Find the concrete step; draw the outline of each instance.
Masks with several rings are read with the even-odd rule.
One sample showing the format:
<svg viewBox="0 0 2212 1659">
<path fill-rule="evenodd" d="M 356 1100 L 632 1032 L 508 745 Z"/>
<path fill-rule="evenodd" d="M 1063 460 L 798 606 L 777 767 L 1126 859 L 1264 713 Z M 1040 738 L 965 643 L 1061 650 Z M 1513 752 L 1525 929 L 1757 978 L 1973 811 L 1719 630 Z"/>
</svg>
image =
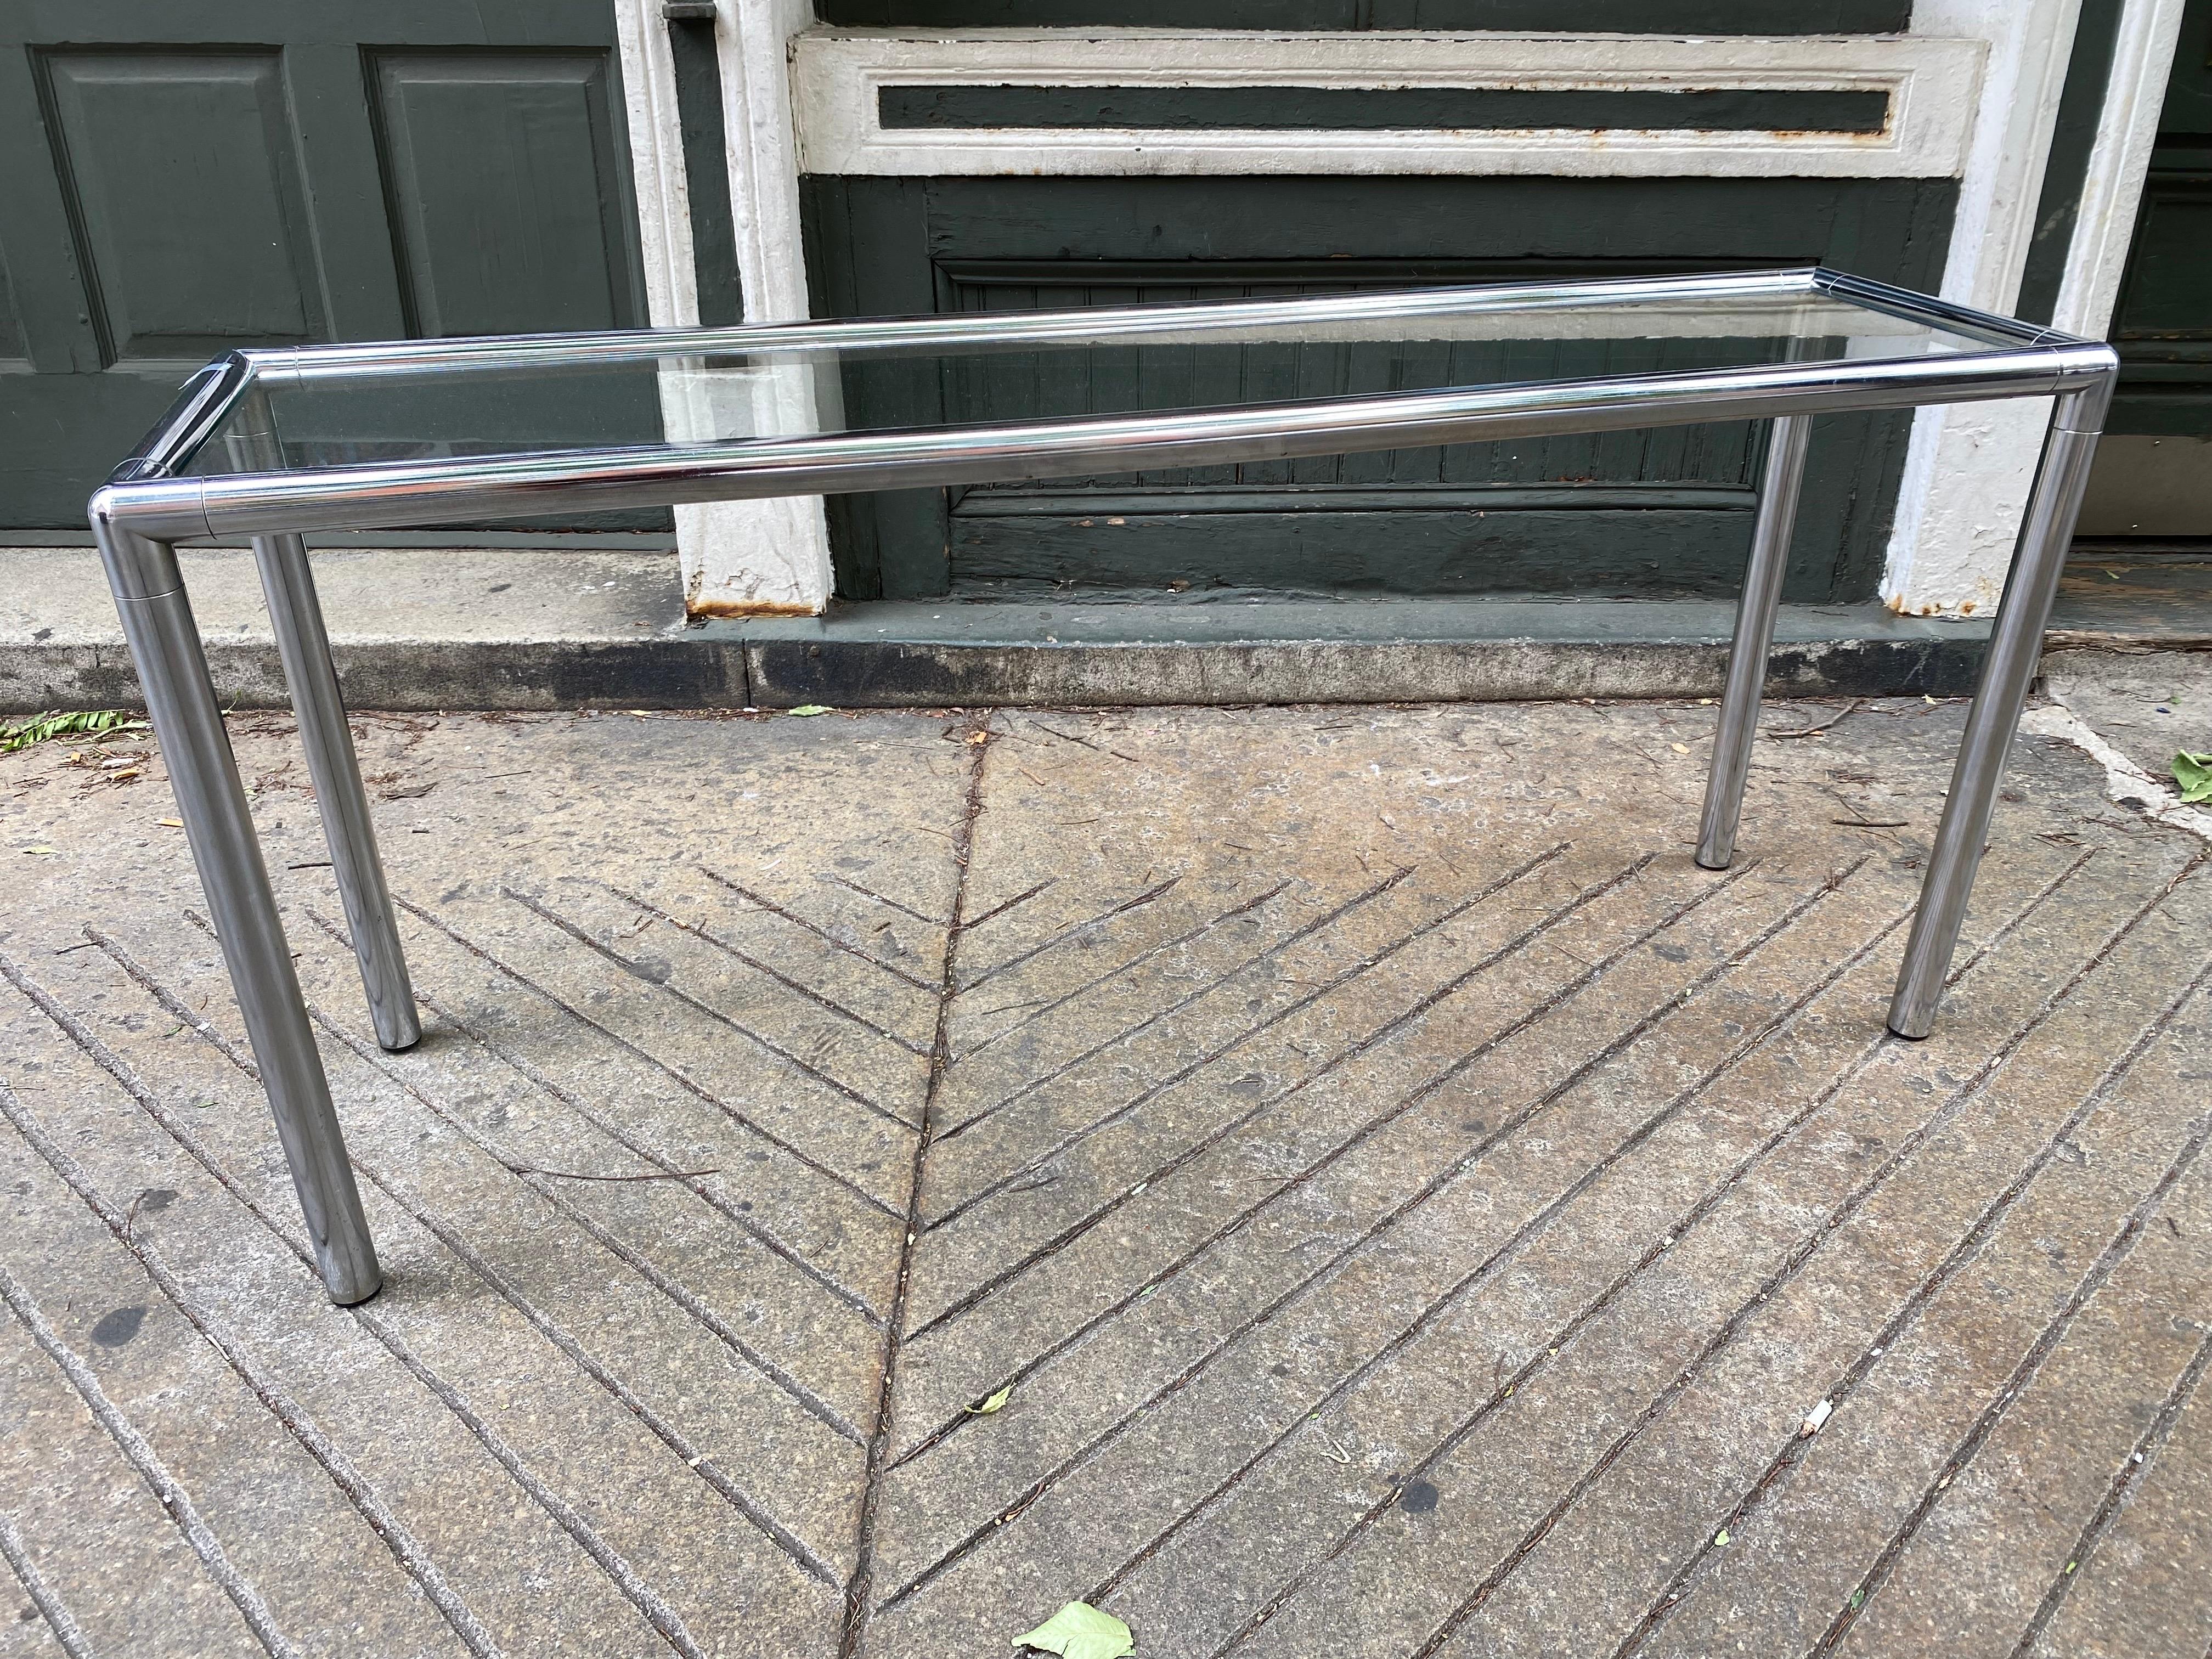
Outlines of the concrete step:
<svg viewBox="0 0 2212 1659">
<path fill-rule="evenodd" d="M 1226 703 L 1713 696 L 1720 686 L 1735 605 L 1721 599 L 1298 598 L 1227 591 L 1182 595 L 1000 595 L 836 605 L 827 617 L 686 623 L 674 555 L 601 549 L 364 547 L 318 550 L 315 563 L 341 674 L 354 707 L 390 709 L 960 705 Z M 87 548 L 0 549 L 0 710 L 121 706 L 137 701 L 136 681 L 95 554 Z M 1968 689 L 1988 625 L 1899 617 L 1869 605 L 1783 608 L 1771 684 L 1778 695 L 1959 695 Z M 234 707 L 282 707 L 286 696 L 249 552 L 188 549 L 181 557 L 220 693 Z"/>
</svg>

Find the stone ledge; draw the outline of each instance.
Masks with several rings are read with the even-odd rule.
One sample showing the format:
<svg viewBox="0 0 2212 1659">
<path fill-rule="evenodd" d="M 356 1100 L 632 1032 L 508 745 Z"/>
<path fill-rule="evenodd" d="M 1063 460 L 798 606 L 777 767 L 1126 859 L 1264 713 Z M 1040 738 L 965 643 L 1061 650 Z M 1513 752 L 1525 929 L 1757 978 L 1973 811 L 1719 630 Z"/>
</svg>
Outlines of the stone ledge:
<svg viewBox="0 0 2212 1659">
<path fill-rule="evenodd" d="M 387 709 L 878 706 L 1390 702 L 1712 696 L 1720 689 L 1735 606 L 1723 600 L 1297 599 L 1214 594 L 1169 599 L 950 599 L 841 605 L 822 618 L 750 619 L 685 626 L 676 562 L 669 554 L 565 549 L 328 549 L 314 556 L 340 672 L 355 707 Z M 119 706 L 137 702 L 136 681 L 95 557 L 88 549 L 0 549 L 0 710 Z M 1769 688 L 1777 695 L 1960 695 L 1969 690 L 1988 625 L 1900 618 L 1871 605 L 1784 607 Z M 212 550 L 183 555 L 220 694 L 237 708 L 282 707 L 286 698 L 249 553 Z"/>
</svg>

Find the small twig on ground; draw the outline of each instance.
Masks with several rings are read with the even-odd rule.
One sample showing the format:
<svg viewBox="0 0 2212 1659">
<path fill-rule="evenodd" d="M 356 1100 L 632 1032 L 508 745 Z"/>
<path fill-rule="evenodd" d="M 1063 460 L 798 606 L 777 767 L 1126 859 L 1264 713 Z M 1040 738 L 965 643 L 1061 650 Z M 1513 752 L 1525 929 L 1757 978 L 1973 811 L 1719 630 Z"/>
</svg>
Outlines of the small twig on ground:
<svg viewBox="0 0 2212 1659">
<path fill-rule="evenodd" d="M 1825 720 L 1801 729 L 1761 732 L 1762 737 L 1778 739 L 1803 738 L 1819 735 L 1863 706 L 1866 699 L 1855 697 L 1848 702 L 1844 708 Z"/>
<path fill-rule="evenodd" d="M 502 1166 L 520 1176 L 533 1175 L 557 1178 L 611 1182 L 631 1182 L 674 1179 L 689 1180 L 720 1173 L 719 1167 L 696 1170 L 655 1172 L 639 1174 L 613 1175 L 566 1171 L 507 1164 Z"/>
<path fill-rule="evenodd" d="M 1121 751 L 1095 744 L 1078 734 L 1063 732 L 1040 720 L 1032 720 L 1030 723 L 1034 726 L 1054 737 L 1141 767 L 1143 762 Z"/>
</svg>

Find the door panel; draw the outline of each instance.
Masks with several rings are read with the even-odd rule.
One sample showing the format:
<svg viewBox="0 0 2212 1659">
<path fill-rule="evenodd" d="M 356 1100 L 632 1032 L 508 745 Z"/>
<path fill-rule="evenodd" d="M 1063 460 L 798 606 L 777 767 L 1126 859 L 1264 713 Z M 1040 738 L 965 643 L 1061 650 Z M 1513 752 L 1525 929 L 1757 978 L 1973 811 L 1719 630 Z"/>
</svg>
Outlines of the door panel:
<svg viewBox="0 0 2212 1659">
<path fill-rule="evenodd" d="M 2122 374 L 2078 527 L 2083 536 L 2212 541 L 2212 0 L 2188 0 L 2110 337 L 2122 356 Z"/>
<path fill-rule="evenodd" d="M 606 58 L 598 54 L 376 53 L 373 58 L 384 176 L 394 206 L 409 333 L 428 337 L 621 327 L 641 312 L 632 270 L 623 155 L 614 141 Z"/>
<path fill-rule="evenodd" d="M 2124 359 L 2120 388 L 2106 430 L 2115 434 L 2212 438 L 2212 262 L 2206 256 L 2212 245 L 2212 0 L 2191 0 L 2186 9 L 2111 338 Z"/>
<path fill-rule="evenodd" d="M 1918 288 L 1936 281 L 1955 192 L 1940 181 L 1286 178 L 977 179 L 817 178 L 803 181 L 817 308 L 823 315 L 1014 309 L 1826 263 Z M 831 505 L 838 591 L 853 599 L 928 596 L 975 583 L 1016 581 L 1457 594 L 1528 590 L 1645 594 L 1733 592 L 1747 554 L 1764 432 L 1740 424 L 844 499 Z M 847 375 L 848 415 L 877 424 L 1073 414 L 1125 405 L 1132 383 L 1157 401 L 1320 397 L 1504 374 L 1696 367 L 1694 342 L 1529 347 L 1530 360 L 1274 347 L 1193 364 L 1165 351 L 1093 353 L 1085 374 L 1041 380 L 1012 359 L 949 375 L 908 365 Z M 1909 416 L 1820 421 L 1787 592 L 1807 603 L 1861 599 L 1874 592 L 1888 536 Z"/>
<path fill-rule="evenodd" d="M 307 211 L 286 112 L 279 52 L 249 53 L 68 52 L 38 54 L 57 166 L 104 362 L 179 360 L 188 368 L 238 344 L 297 343 L 324 337 Z"/>
<path fill-rule="evenodd" d="M 161 0 L 0 0 L 0 528 L 82 530 L 86 496 L 161 413 L 190 370 L 223 349 L 323 340 L 638 325 L 645 322 L 611 8 L 607 0 L 222 0 L 188 6 Z"/>
<path fill-rule="evenodd" d="M 13 372 L 28 372 L 30 366 L 25 356 L 23 331 L 15 310 L 14 290 L 3 255 L 0 255 L 0 374 Z"/>
</svg>

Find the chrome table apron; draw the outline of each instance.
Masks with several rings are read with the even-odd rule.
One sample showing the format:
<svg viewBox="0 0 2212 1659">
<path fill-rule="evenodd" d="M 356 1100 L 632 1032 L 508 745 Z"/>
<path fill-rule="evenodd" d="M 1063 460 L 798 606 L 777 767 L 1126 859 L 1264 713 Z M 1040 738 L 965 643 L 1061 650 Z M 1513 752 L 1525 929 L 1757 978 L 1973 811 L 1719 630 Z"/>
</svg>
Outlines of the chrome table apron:
<svg viewBox="0 0 2212 1659">
<path fill-rule="evenodd" d="M 1053 313 L 989 313 L 866 322 L 471 339 L 236 352 L 200 371 L 161 424 L 92 498 L 88 512 L 329 1296 L 344 1304 L 374 1295 L 381 1274 L 176 557 L 180 538 L 252 538 L 377 1036 L 387 1049 L 416 1042 L 418 1018 L 301 532 L 462 525 L 565 512 L 1050 477 L 1760 418 L 1773 421 L 1703 812 L 1698 862 L 1717 870 L 1730 861 L 1814 415 L 2036 396 L 2056 399 L 2043 458 L 1997 613 L 1887 1019 L 1893 1031 L 1916 1039 L 1929 1032 L 1981 854 L 2007 750 L 2027 694 L 2118 366 L 2110 347 L 1825 270 L 1462 289 Z M 1376 395 L 881 430 L 846 425 L 837 374 L 920 361 L 926 371 L 1012 351 L 1048 363 L 1057 352 L 1446 341 L 1450 349 L 1529 339 L 1749 343 L 1753 362 L 1535 381 L 1486 376 Z M 505 444 L 453 430 L 387 459 L 392 412 L 453 393 L 489 408 L 580 408 L 625 374 L 659 391 L 659 428 L 622 447 L 579 446 L 563 429 Z M 286 426 L 304 425 L 332 440 L 303 460 Z"/>
</svg>

